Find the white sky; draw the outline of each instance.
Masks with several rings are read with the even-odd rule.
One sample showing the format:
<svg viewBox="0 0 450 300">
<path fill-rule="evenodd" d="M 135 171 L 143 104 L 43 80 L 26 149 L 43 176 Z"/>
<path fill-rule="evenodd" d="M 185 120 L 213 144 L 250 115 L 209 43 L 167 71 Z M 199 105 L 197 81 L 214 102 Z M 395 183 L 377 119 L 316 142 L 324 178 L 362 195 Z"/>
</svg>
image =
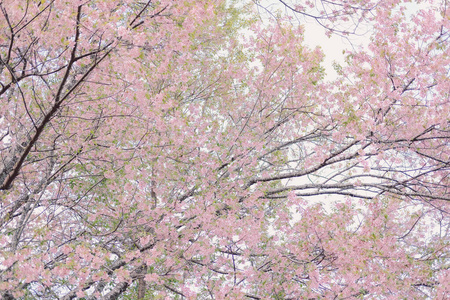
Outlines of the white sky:
<svg viewBox="0 0 450 300">
<path fill-rule="evenodd" d="M 316 23 L 310 22 L 304 25 L 305 29 L 305 43 L 308 47 L 313 48 L 318 46 L 322 48 L 322 50 L 325 55 L 323 65 L 325 68 L 327 74 L 326 79 L 331 80 L 336 78 L 337 74 L 333 67 L 333 61 L 343 66 L 345 61 L 345 57 L 343 51 L 350 48 L 349 42 L 343 38 L 335 35 L 332 35 L 329 39 L 325 34 L 325 29 Z"/>
</svg>

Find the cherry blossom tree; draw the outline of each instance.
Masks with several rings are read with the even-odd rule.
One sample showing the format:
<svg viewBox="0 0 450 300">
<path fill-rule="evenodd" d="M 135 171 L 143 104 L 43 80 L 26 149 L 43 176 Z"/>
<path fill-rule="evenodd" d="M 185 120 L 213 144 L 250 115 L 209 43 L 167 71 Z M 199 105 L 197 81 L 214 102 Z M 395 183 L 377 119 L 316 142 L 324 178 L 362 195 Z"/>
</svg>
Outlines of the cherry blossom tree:
<svg viewBox="0 0 450 300">
<path fill-rule="evenodd" d="M 363 34 L 368 24 L 373 18 L 374 12 L 382 7 L 384 1 L 376 0 L 368 0 L 364 1 L 352 0 L 337 0 L 333 1 L 329 0 L 308 0 L 304 1 L 292 0 L 279 0 L 275 1 L 265 0 L 252 0 L 258 8 L 259 13 L 276 18 L 280 10 L 280 6 L 275 4 L 280 4 L 284 13 L 289 15 L 297 20 L 301 22 L 309 21 L 313 20 L 317 24 L 321 26 L 327 30 L 329 35 L 331 33 L 343 36 L 347 36 L 351 34 Z M 386 5 L 390 6 L 395 1 L 391 1 Z"/>
<path fill-rule="evenodd" d="M 311 1 L 281 2 L 290 13 L 277 12 L 270 23 L 260 20 L 258 10 L 263 4 L 257 1 L 136 1 L 132 0 L 40 1 L 4 1 L 0 2 L 1 15 L 0 52 L 0 159 L 0 292 L 3 299 L 395 299 L 444 299 L 450 294 L 449 247 L 449 124 L 450 120 L 449 39 L 450 21 L 447 1 L 430 1 L 410 13 L 404 1 L 320 1 L 324 6 L 340 8 L 331 13 Z M 350 15 L 373 26 L 369 47 L 346 53 L 347 65 L 335 67 L 340 77 L 331 82 L 324 79 L 325 71 L 320 64 L 325 54 L 304 44 L 303 27 L 292 21 L 292 14 L 308 14 L 307 5 L 320 13 L 314 16 L 335 33 L 347 34 L 338 27 Z"/>
</svg>

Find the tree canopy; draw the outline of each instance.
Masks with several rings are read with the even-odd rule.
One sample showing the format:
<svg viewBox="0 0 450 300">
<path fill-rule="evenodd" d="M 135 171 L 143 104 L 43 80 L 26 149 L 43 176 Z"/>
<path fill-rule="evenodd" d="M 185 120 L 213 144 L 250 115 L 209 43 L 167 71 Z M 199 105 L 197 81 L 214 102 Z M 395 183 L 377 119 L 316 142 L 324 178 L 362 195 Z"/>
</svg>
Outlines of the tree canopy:
<svg viewBox="0 0 450 300">
<path fill-rule="evenodd" d="M 450 9 L 447 1 L 356 0 L 271 2 L 207 0 L 185 1 L 88 0 L 82 1 L 42 0 L 1 0 L 0 10 L 0 295 L 6 299 L 444 299 L 450 295 L 449 195 L 450 145 Z M 339 77 L 327 80 L 322 62 L 325 53 L 304 43 L 302 20 L 313 19 L 334 35 L 356 35 L 360 26 L 368 26 L 369 45 L 345 51 L 346 65 L 334 65 Z"/>
</svg>

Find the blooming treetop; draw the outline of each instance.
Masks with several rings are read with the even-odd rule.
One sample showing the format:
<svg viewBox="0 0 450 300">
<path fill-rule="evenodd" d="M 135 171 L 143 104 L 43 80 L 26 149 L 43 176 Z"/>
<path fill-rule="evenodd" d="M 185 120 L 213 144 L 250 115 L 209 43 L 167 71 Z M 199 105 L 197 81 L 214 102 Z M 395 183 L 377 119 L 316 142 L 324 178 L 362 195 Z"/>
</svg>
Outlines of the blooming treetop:
<svg viewBox="0 0 450 300">
<path fill-rule="evenodd" d="M 406 13 L 405 1 L 279 1 L 286 11 L 273 12 L 271 22 L 262 21 L 256 12 L 261 2 L 149 0 L 23 1 L 0 1 L 0 292 L 3 299 L 313 299 L 326 298 L 409 299 L 446 298 L 450 293 L 449 248 L 449 121 L 450 111 L 449 48 L 450 12 L 446 1 L 431 1 L 413 14 Z M 320 64 L 325 54 L 304 44 L 303 29 L 291 16 L 313 17 L 335 34 L 350 34 L 342 26 L 349 20 L 372 25 L 368 49 L 346 52 L 346 66 L 336 66 L 339 76 L 334 82 L 326 81 Z"/>
</svg>

